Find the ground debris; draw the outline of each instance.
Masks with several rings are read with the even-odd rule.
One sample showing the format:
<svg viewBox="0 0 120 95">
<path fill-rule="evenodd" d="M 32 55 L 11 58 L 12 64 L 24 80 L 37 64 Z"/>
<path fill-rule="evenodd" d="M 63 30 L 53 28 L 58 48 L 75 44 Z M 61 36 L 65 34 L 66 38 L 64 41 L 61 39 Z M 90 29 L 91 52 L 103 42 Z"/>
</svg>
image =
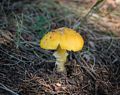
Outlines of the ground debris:
<svg viewBox="0 0 120 95">
<path fill-rule="evenodd" d="M 11 44 L 9 43 L 13 42 L 13 35 L 10 31 L 4 30 L 0 30 L 0 44 Z"/>
<path fill-rule="evenodd" d="M 0 83 L 12 91 L 20 95 L 120 95 L 120 64 L 119 66 L 120 60 L 120 38 L 110 34 L 106 34 L 100 30 L 96 27 L 91 24 L 87 23 L 80 27 L 78 26 L 76 30 L 84 37 L 85 43 L 83 50 L 78 52 L 72 53 L 74 52 L 68 52 L 69 54 L 68 59 L 65 66 L 67 71 L 63 73 L 58 73 L 55 69 L 55 59 L 52 55 L 54 51 L 49 51 L 41 49 L 39 45 L 40 36 L 51 30 L 56 28 L 65 26 L 69 27 L 73 27 L 78 20 L 77 16 L 73 12 L 69 12 L 66 8 L 51 0 L 38 0 L 32 3 L 26 2 L 30 0 L 25 0 L 25 3 L 20 0 L 18 2 L 15 0 L 15 5 L 14 2 L 2 5 L 4 2 L 1 4 L 3 9 L 5 9 L 5 13 L 7 13 L 2 15 L 7 18 L 7 20 L 11 25 L 2 26 L 0 30 Z M 4 91 L 0 87 L 0 95 L 5 95 Z M 10 18 L 15 19 L 10 22 L 9 21 Z M 118 21 L 111 20 L 115 23 Z M 33 26 L 38 24 L 38 27 Z M 11 23 L 11 22 L 16 21 L 15 23 Z M 10 42 L 13 45 L 9 45 Z M 20 3 L 21 5 L 17 7 Z M 9 15 L 9 20 L 7 17 Z M 21 8 L 22 5 L 22 10 Z"/>
</svg>

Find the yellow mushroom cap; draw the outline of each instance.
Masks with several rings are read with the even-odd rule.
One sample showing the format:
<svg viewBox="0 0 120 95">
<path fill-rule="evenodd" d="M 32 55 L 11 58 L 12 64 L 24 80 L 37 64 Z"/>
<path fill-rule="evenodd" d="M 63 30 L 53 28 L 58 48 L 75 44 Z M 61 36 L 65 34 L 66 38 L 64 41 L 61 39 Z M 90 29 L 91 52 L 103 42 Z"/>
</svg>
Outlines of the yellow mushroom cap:
<svg viewBox="0 0 120 95">
<path fill-rule="evenodd" d="M 63 49 L 70 51 L 78 51 L 82 49 L 84 44 L 84 41 L 81 35 L 72 29 L 65 27 L 61 27 L 63 28 L 59 28 L 47 33 L 40 41 L 40 47 L 44 49 L 48 49 L 53 50 L 57 49 L 58 46 L 60 46 L 62 50 Z"/>
</svg>

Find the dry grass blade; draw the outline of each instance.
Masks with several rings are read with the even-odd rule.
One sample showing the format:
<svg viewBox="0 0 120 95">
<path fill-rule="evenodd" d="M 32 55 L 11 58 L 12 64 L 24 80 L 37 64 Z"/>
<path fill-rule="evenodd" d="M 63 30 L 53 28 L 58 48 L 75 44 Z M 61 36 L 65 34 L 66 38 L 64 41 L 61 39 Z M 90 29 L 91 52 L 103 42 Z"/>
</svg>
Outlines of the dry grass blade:
<svg viewBox="0 0 120 95">
<path fill-rule="evenodd" d="M 1 83 L 0 84 L 0 89 L 2 89 L 8 92 L 13 95 L 20 95 L 15 92 L 11 90 L 5 86 Z"/>
</svg>

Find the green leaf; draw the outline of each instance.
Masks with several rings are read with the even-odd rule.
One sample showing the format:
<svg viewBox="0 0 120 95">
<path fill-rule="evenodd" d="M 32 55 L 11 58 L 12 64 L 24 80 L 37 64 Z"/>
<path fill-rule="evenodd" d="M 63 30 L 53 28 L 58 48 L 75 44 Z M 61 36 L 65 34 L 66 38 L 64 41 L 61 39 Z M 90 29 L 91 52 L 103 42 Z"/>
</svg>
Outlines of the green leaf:
<svg viewBox="0 0 120 95">
<path fill-rule="evenodd" d="M 47 24 L 47 27 L 50 22 L 50 20 L 47 20 L 49 19 L 44 16 L 38 16 L 35 18 L 35 22 L 33 26 L 33 29 L 38 32 L 38 35 L 40 35 L 40 39 L 46 32 L 47 34 L 48 29 L 45 27 Z"/>
</svg>

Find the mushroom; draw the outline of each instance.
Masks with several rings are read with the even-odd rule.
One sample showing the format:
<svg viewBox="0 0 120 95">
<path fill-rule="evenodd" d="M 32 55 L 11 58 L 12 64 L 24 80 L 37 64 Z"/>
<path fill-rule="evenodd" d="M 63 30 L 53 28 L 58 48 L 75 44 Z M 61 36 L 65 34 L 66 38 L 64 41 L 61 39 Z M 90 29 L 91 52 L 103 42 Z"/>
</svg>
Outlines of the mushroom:
<svg viewBox="0 0 120 95">
<path fill-rule="evenodd" d="M 66 71 L 65 70 L 65 63 L 67 59 L 68 54 L 67 51 L 74 51 L 74 52 L 78 51 L 82 49 L 84 44 L 84 41 L 81 35 L 72 29 L 65 27 L 61 27 L 63 28 L 59 28 L 47 33 L 40 41 L 40 47 L 44 49 L 51 50 L 56 50 L 53 54 L 54 57 L 55 55 L 56 61 L 57 71 L 60 72 Z"/>
</svg>

